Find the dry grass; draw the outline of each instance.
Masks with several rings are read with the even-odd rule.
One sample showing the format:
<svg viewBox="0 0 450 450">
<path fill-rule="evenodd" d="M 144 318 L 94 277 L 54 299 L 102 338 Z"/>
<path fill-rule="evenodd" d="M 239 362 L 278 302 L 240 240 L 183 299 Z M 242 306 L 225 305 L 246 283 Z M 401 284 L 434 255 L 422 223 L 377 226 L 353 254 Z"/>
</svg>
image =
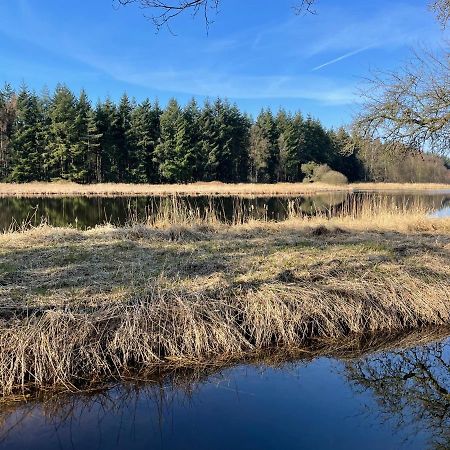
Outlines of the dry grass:
<svg viewBox="0 0 450 450">
<path fill-rule="evenodd" d="M 268 367 L 289 371 L 296 370 L 317 357 L 330 356 L 344 360 L 346 365 L 358 363 L 359 359 L 378 352 L 383 359 L 386 352 L 408 350 L 421 346 L 433 347 L 448 336 L 450 332 L 448 328 L 437 327 L 424 330 L 387 335 L 368 335 L 358 339 L 343 339 L 333 345 L 306 349 L 298 348 L 281 348 L 246 354 L 245 359 L 209 360 L 206 365 L 147 373 L 144 378 L 123 378 L 118 382 L 107 382 L 96 384 L 82 391 L 72 392 L 51 390 L 35 392 L 36 395 L 19 395 L 0 399 L 0 444 L 5 445 L 9 437 L 25 430 L 27 422 L 38 416 L 56 429 L 78 422 L 95 407 L 96 411 L 95 417 L 100 421 L 110 413 L 116 414 L 119 412 L 132 415 L 139 403 L 144 400 L 146 405 L 153 405 L 158 411 L 158 418 L 164 410 L 170 413 L 172 402 L 183 400 L 191 402 L 200 386 L 210 383 L 216 386 L 230 386 L 234 375 L 228 371 L 238 364 L 257 366 L 258 372 L 264 372 Z"/>
<path fill-rule="evenodd" d="M 351 337 L 329 344 L 306 348 L 293 347 L 273 348 L 262 351 L 247 353 L 244 358 L 211 359 L 205 364 L 192 367 L 172 367 L 131 377 L 123 377 L 117 383 L 105 380 L 81 391 L 51 390 L 42 390 L 31 395 L 8 396 L 0 399 L 0 442 L 28 416 L 42 413 L 50 420 L 55 420 L 55 427 L 59 428 L 67 419 L 72 420 L 74 412 L 78 410 L 82 414 L 94 404 L 101 403 L 103 411 L 116 410 L 132 405 L 141 397 L 150 397 L 159 408 L 164 407 L 161 403 L 161 391 L 164 391 L 163 401 L 168 405 L 172 395 L 183 395 L 189 400 L 201 384 L 212 382 L 216 385 L 222 381 L 229 381 L 229 370 L 243 364 L 254 366 L 263 371 L 269 368 L 288 370 L 310 362 L 319 357 L 332 357 L 348 363 L 378 353 L 407 350 L 418 347 L 428 346 L 441 342 L 449 336 L 450 329 L 445 327 L 430 327 L 426 329 L 394 333 L 388 335 L 372 334 L 362 336 L 358 339 Z"/>
<path fill-rule="evenodd" d="M 163 368 L 203 366 L 212 360 L 226 362 L 271 347 L 306 347 L 318 343 L 335 343 L 349 336 L 360 336 L 365 333 L 390 333 L 431 325 L 448 325 L 450 318 L 450 219 L 430 219 L 421 210 L 406 213 L 378 202 L 354 213 L 348 212 L 337 218 L 292 216 L 283 223 L 254 222 L 238 225 L 222 225 L 211 216 L 203 217 L 176 208 L 149 224 L 134 224 L 121 228 L 105 226 L 85 231 L 44 226 L 24 231 L 0 234 L 0 388 L 3 396 L 47 386 L 57 386 L 72 390 L 100 380 L 120 378 L 141 371 L 149 372 Z"/>
<path fill-rule="evenodd" d="M 367 190 L 402 190 L 406 191 L 449 190 L 450 184 L 424 184 L 372 183 L 361 183 L 346 185 L 329 185 L 321 183 L 308 184 L 300 183 L 254 184 L 247 183 L 229 184 L 218 182 L 165 185 L 135 184 L 117 184 L 111 183 L 84 185 L 68 182 L 55 182 L 51 183 L 34 182 L 24 184 L 0 183 L 0 196 L 110 196 L 169 195 L 173 194 L 184 195 L 216 195 L 263 196 L 313 194 L 323 192 Z"/>
</svg>

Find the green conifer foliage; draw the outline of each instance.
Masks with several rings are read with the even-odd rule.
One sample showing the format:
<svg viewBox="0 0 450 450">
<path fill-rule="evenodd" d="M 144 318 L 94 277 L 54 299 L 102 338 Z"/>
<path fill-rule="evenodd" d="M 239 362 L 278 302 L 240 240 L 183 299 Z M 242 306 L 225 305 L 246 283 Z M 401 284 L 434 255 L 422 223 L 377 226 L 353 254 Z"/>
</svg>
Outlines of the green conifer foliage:
<svg viewBox="0 0 450 450">
<path fill-rule="evenodd" d="M 17 98 L 17 109 L 12 138 L 12 170 L 9 177 L 12 181 L 23 182 L 38 180 L 42 180 L 43 176 L 44 162 L 43 158 L 44 150 L 39 139 L 40 134 L 39 132 L 42 125 L 42 118 L 40 112 L 38 97 L 29 91 L 24 85 L 19 92 Z"/>
<path fill-rule="evenodd" d="M 24 86 L 16 93 L 11 86 L 6 85 L 0 92 L 0 180 L 24 182 L 39 180 L 47 181 L 61 179 L 84 183 L 116 182 L 149 183 L 181 183 L 201 181 L 244 182 L 294 182 L 317 179 L 308 172 L 308 167 L 327 167 L 327 179 L 335 182 L 339 181 L 335 172 L 340 172 L 340 180 L 393 181 L 449 182 L 449 171 L 443 158 L 427 155 L 416 157 L 405 148 L 394 154 L 379 140 L 364 139 L 343 129 L 328 130 L 316 119 L 280 110 L 275 116 L 270 109 L 263 109 L 254 120 L 228 101 L 219 98 L 213 101 L 206 100 L 201 107 L 193 98 L 183 107 L 173 98 L 162 110 L 157 102 L 152 103 L 147 98 L 138 104 L 124 93 L 117 104 L 110 98 L 100 102 L 93 108 L 85 91 L 76 96 L 65 85 L 58 85 L 53 93 L 45 89 L 39 96 Z"/>
</svg>

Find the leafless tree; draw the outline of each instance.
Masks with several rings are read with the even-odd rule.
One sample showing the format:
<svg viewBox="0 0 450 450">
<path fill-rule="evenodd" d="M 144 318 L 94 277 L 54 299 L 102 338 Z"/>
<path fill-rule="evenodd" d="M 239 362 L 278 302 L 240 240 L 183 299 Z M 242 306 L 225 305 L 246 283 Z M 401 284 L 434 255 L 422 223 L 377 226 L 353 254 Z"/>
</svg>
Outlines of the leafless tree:
<svg viewBox="0 0 450 450">
<path fill-rule="evenodd" d="M 402 67 L 394 71 L 386 72 L 375 72 L 361 91 L 361 96 L 365 101 L 355 121 L 356 134 L 364 138 L 376 138 L 393 146 L 401 146 L 411 151 L 431 150 L 442 155 L 450 155 L 450 42 L 443 40 L 441 50 L 436 52 L 421 50 L 415 51 L 410 61 Z M 444 29 L 450 17 L 450 0 L 434 0 L 430 5 Z"/>
<path fill-rule="evenodd" d="M 356 132 L 364 138 L 378 138 L 385 142 L 412 150 L 431 150 L 441 154 L 448 154 L 450 147 L 450 60 L 448 51 L 444 50 L 438 54 L 427 52 L 415 53 L 411 61 L 403 67 L 395 71 L 387 72 L 377 72 L 370 78 L 361 91 L 364 102 L 361 112 L 356 119 Z"/>
</svg>

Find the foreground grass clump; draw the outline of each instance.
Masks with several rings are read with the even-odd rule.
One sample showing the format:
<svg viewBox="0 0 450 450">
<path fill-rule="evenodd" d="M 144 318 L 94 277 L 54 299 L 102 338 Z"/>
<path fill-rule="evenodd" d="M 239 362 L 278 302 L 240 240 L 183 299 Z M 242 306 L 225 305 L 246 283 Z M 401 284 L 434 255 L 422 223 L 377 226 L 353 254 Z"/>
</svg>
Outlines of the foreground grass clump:
<svg viewBox="0 0 450 450">
<path fill-rule="evenodd" d="M 267 347 L 300 347 L 337 342 L 344 337 L 366 333 L 391 333 L 428 325 L 447 325 L 450 321 L 450 219 L 428 219 L 421 214 L 376 213 L 354 217 L 295 219 L 280 223 L 255 222 L 232 226 L 209 222 L 141 225 L 118 228 L 106 226 L 86 231 L 43 226 L 23 232 L 6 233 L 0 237 L 0 387 L 3 397 L 18 391 L 57 385 L 73 390 L 94 381 L 127 376 L 138 371 L 152 372 L 169 367 L 196 367 L 211 361 L 236 359 Z"/>
</svg>

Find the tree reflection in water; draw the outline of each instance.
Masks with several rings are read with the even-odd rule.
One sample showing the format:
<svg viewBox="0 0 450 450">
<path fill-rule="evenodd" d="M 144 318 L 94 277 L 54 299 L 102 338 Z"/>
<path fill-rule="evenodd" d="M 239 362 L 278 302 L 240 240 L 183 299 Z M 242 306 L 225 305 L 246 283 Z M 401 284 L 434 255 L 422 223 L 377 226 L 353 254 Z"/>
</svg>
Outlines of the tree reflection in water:
<svg viewBox="0 0 450 450">
<path fill-rule="evenodd" d="M 347 435 L 350 442 L 358 444 L 383 430 L 377 428 L 370 434 L 365 424 L 373 422 L 387 423 L 388 436 L 382 434 L 386 448 L 393 448 L 415 430 L 421 439 L 409 438 L 406 444 L 415 445 L 430 436 L 429 445 L 437 449 L 450 448 L 450 341 L 445 340 L 450 331 L 438 329 L 399 335 L 395 337 L 367 336 L 357 340 L 340 341 L 333 347 L 321 347 L 314 350 L 294 349 L 283 349 L 267 354 L 258 354 L 245 362 L 254 366 L 250 371 L 254 376 L 271 367 L 297 375 L 289 378 L 284 388 L 293 401 L 280 397 L 279 403 L 247 403 L 274 409 L 286 420 L 285 412 L 298 425 L 308 423 L 305 417 L 311 417 L 320 423 L 320 434 L 337 433 L 333 427 L 345 426 L 345 433 L 355 433 L 354 437 Z M 85 448 L 86 443 L 105 433 L 110 440 L 94 448 L 107 448 L 111 441 L 124 442 L 121 448 L 127 448 L 135 441 L 127 433 L 151 436 L 168 436 L 172 429 L 174 411 L 184 410 L 187 427 L 201 409 L 214 419 L 227 421 L 227 411 L 246 421 L 258 423 L 258 413 L 264 418 L 271 417 L 267 410 L 245 409 L 246 401 L 229 403 L 230 411 L 221 402 L 225 397 L 214 397 L 219 403 L 208 404 L 208 397 L 202 396 L 205 386 L 218 387 L 238 397 L 242 394 L 241 389 L 255 390 L 255 377 L 246 382 L 230 364 L 228 368 L 215 364 L 199 370 L 177 370 L 142 381 L 119 382 L 81 393 L 41 392 L 38 398 L 5 403 L 0 408 L 0 447 L 13 443 L 23 445 L 22 437 L 30 433 L 40 434 L 44 427 L 50 434 L 48 444 L 41 444 L 40 448 L 51 449 L 56 438 L 70 444 L 68 448 Z M 309 410 L 305 397 L 297 396 L 299 386 L 314 391 L 314 386 L 305 386 L 305 375 L 318 357 L 334 357 L 321 359 L 325 364 L 317 364 L 314 376 L 320 378 L 320 390 L 309 396 L 313 410 Z M 375 411 L 368 412 L 368 421 L 361 420 L 360 416 L 346 424 L 343 412 L 358 409 L 366 402 L 376 406 Z M 331 389 L 347 391 L 350 396 L 322 397 L 327 391 L 322 383 L 328 383 Z M 349 402 L 346 410 L 335 404 L 337 398 Z M 278 383 L 274 381 L 263 386 L 283 391 Z M 393 427 L 398 427 L 398 436 L 387 442 Z M 362 434 L 351 427 L 356 425 L 364 429 Z M 268 396 L 263 387 L 259 392 L 262 398 Z M 334 408 L 331 415 L 321 407 Z M 210 405 L 220 410 L 216 416 Z M 336 367 L 336 373 L 330 372 L 330 367 Z M 250 417 L 243 411 L 251 412 L 254 417 Z M 204 432 L 214 433 L 215 428 Z M 299 437 L 293 433 L 294 442 Z M 248 366 L 239 366 L 245 371 Z"/>
<path fill-rule="evenodd" d="M 238 197 L 228 196 L 176 196 L 176 204 L 182 209 L 197 213 L 202 217 L 213 212 L 217 219 L 224 222 L 237 223 L 253 220 L 284 220 L 291 216 L 305 216 L 324 215 L 329 216 L 357 214 L 361 211 L 363 205 L 380 204 L 405 211 L 418 208 L 430 211 L 444 211 L 449 202 L 449 193 L 403 193 L 399 192 L 383 193 L 360 193 L 331 192 L 308 196 Z M 0 197 L 0 232 L 25 226 L 36 226 L 43 222 L 53 226 L 71 226 L 83 229 L 107 223 L 122 225 L 134 221 L 151 223 L 160 213 L 165 212 L 173 206 L 174 196 L 143 196 L 134 197 Z"/>
<path fill-rule="evenodd" d="M 447 341 L 409 349 L 385 352 L 368 356 L 361 359 L 345 363 L 346 374 L 349 381 L 358 392 L 369 390 L 374 396 L 379 406 L 381 414 L 394 419 L 399 427 L 413 425 L 417 432 L 428 430 L 433 437 L 430 447 L 438 449 L 450 449 L 450 345 Z"/>
</svg>

